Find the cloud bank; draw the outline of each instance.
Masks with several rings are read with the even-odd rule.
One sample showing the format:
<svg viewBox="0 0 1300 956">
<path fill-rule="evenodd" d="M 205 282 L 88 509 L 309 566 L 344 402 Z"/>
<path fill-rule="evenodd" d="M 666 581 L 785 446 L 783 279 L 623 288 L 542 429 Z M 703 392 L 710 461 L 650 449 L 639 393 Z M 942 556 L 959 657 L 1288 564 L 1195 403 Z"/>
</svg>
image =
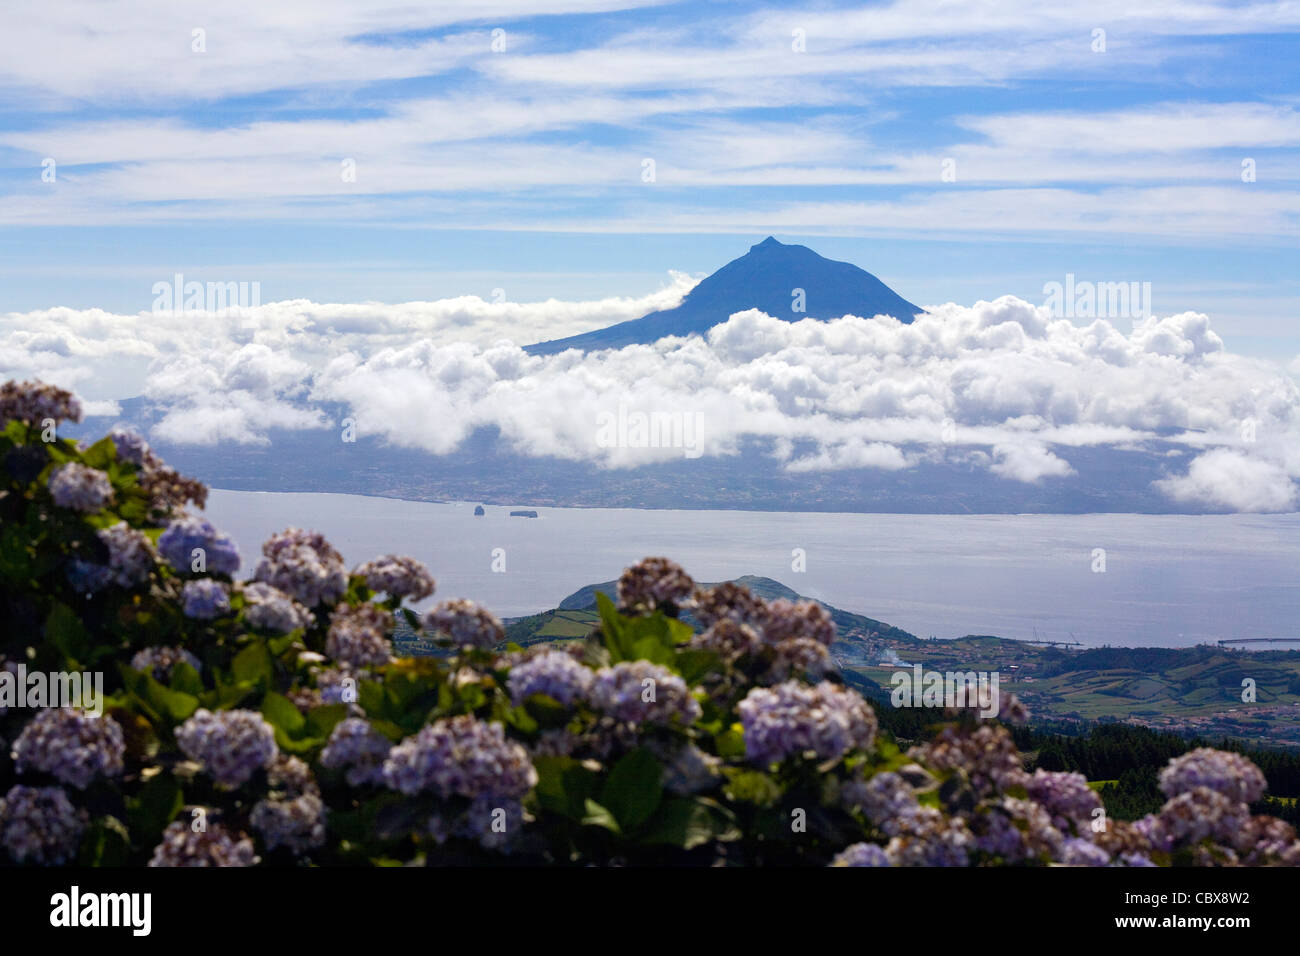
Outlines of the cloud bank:
<svg viewBox="0 0 1300 956">
<path fill-rule="evenodd" d="M 1171 458 L 1170 473 L 1155 486 L 1174 502 L 1233 511 L 1293 510 L 1300 476 L 1300 391 L 1297 369 L 1228 352 L 1205 315 L 1193 312 L 1135 320 L 1127 331 L 1103 319 L 1079 326 L 1012 296 L 969 306 L 942 304 L 908 326 L 885 316 L 787 322 L 753 310 L 737 313 L 706 335 L 595 353 L 529 357 L 519 345 L 602 326 L 678 303 L 694 280 L 676 273 L 664 288 L 646 297 L 582 302 L 494 303 L 473 297 L 399 305 L 278 302 L 232 314 L 124 314 L 58 309 L 0 317 L 0 370 L 7 376 L 34 376 L 76 387 L 91 386 L 105 367 L 141 367 L 139 387 L 119 395 L 144 394 L 164 410 L 149 437 L 175 444 L 265 444 L 274 429 L 338 429 L 331 402 L 346 406 L 360 434 L 442 455 L 452 453 L 476 428 L 494 426 L 514 452 L 624 468 L 684 455 L 733 456 L 748 438 L 765 439 L 778 466 L 796 473 L 868 468 L 896 471 L 955 455 L 999 477 L 1032 485 L 1075 476 L 1070 453 L 1084 447 L 1139 448 Z M 613 442 L 601 426 L 620 415 L 625 426 Z"/>
</svg>

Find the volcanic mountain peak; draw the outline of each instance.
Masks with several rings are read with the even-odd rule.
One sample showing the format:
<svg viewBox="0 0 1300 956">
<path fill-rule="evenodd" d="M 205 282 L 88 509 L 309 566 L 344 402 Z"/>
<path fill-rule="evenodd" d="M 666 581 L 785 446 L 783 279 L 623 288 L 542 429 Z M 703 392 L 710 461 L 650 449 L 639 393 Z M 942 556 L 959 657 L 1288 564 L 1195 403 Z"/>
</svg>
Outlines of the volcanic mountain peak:
<svg viewBox="0 0 1300 956">
<path fill-rule="evenodd" d="M 570 348 L 593 350 L 651 343 L 669 335 L 703 334 L 711 327 L 727 320 L 732 314 L 754 308 L 790 322 L 806 318 L 831 319 L 850 314 L 866 317 L 885 314 L 909 323 L 922 309 L 902 298 L 873 275 L 849 263 L 826 259 L 805 246 L 782 243 L 770 236 L 699 283 L 676 308 L 656 312 L 603 329 L 526 347 L 531 354 L 554 354 Z"/>
</svg>

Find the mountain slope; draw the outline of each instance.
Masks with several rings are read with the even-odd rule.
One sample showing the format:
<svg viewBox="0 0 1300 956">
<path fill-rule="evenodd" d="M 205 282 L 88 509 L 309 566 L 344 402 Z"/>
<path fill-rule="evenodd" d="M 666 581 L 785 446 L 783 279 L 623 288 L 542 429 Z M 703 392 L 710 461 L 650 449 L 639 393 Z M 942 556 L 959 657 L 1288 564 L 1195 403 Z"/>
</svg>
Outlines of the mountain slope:
<svg viewBox="0 0 1300 956">
<path fill-rule="evenodd" d="M 906 323 L 923 310 L 904 299 L 871 274 L 849 263 L 826 259 L 805 246 L 782 244 L 771 236 L 699 283 L 677 307 L 583 334 L 527 346 L 525 350 L 534 355 L 554 354 L 570 348 L 593 350 L 651 343 L 668 335 L 702 334 L 735 313 L 756 307 L 770 315 L 793 322 L 806 318 L 829 319 L 851 314 L 868 317 L 886 313 Z M 795 289 L 803 289 L 805 312 L 793 311 Z"/>
</svg>

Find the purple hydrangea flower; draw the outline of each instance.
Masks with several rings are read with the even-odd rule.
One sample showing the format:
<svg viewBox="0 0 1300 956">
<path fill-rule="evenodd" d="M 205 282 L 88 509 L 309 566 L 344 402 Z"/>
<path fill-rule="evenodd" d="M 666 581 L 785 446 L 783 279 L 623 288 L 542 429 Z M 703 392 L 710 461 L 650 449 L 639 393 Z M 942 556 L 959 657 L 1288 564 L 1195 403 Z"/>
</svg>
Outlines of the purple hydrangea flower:
<svg viewBox="0 0 1300 956">
<path fill-rule="evenodd" d="M 134 428 L 116 427 L 109 431 L 109 437 L 113 442 L 118 460 L 143 467 L 150 454 L 150 448 L 143 435 Z"/>
<path fill-rule="evenodd" d="M 515 666 L 507 679 L 507 686 L 512 699 L 517 705 L 534 694 L 544 694 L 567 706 L 585 698 L 591 687 L 594 677 L 593 672 L 565 652 L 549 650 Z"/>
<path fill-rule="evenodd" d="M 649 557 L 625 569 L 617 584 L 618 603 L 620 608 L 635 613 L 649 613 L 662 606 L 674 607 L 687 604 L 692 598 L 695 588 L 694 582 L 678 564 L 664 557 Z"/>
<path fill-rule="evenodd" d="M 393 626 L 393 614 L 373 603 L 365 603 L 355 606 L 340 606 L 333 612 L 324 650 L 332 659 L 355 667 L 385 665 L 392 657 L 392 648 L 388 636 Z"/>
<path fill-rule="evenodd" d="M 939 811 L 927 807 L 916 819 L 914 827 L 902 834 L 891 839 L 885 851 L 893 866 L 962 867 L 969 865 L 969 854 L 974 845 L 974 838 L 961 818 L 945 819 Z"/>
<path fill-rule="evenodd" d="M 36 788 L 18 785 L 10 789 L 0 801 L 0 844 L 15 863 L 29 862 L 40 865 L 57 865 L 69 861 L 76 853 L 85 824 L 85 815 L 73 806 L 64 790 L 58 787 Z"/>
<path fill-rule="evenodd" d="M 319 533 L 290 528 L 271 536 L 262 546 L 263 556 L 255 571 L 254 577 L 281 590 L 308 608 L 313 608 L 322 603 L 333 604 L 346 592 L 348 576 L 341 554 Z"/>
<path fill-rule="evenodd" d="M 692 636 L 689 643 L 691 647 L 715 652 L 724 662 L 734 663 L 748 656 L 757 655 L 762 650 L 763 644 L 761 636 L 755 628 L 732 617 L 721 617 L 704 630 Z"/>
<path fill-rule="evenodd" d="M 427 791 L 443 797 L 460 796 L 473 800 L 482 797 L 521 799 L 537 782 L 537 775 L 523 747 L 506 739 L 500 724 L 482 722 L 469 715 L 437 720 L 392 749 L 382 768 L 388 788 L 409 794 Z"/>
<path fill-rule="evenodd" d="M 470 645 L 480 648 L 490 648 L 505 639 L 504 627 L 498 618 L 485 608 L 465 599 L 455 599 L 440 603 L 425 614 L 421 623 L 426 630 L 446 633 L 456 645 Z"/>
<path fill-rule="evenodd" d="M 426 567 L 418 561 L 409 557 L 393 555 L 387 555 L 365 563 L 356 569 L 355 573 L 365 578 L 367 587 L 373 591 L 386 593 L 393 597 L 408 599 L 412 601 L 421 601 L 434 593 L 435 581 Z"/>
<path fill-rule="evenodd" d="M 1218 791 L 1202 786 L 1180 793 L 1166 802 L 1158 816 L 1159 828 L 1171 846 L 1192 846 L 1208 839 L 1217 843 L 1230 844 L 1241 830 L 1248 825 L 1250 814 L 1246 805 Z M 1151 844 L 1156 845 L 1154 837 Z"/>
<path fill-rule="evenodd" d="M 976 844 L 979 849 L 1011 863 L 1057 859 L 1061 851 L 1063 836 L 1053 825 L 1049 812 L 1037 803 L 1013 797 L 1002 797 L 980 814 L 972 824 L 978 833 Z"/>
<path fill-rule="evenodd" d="M 46 418 L 58 421 L 66 420 L 81 422 L 82 410 L 79 400 L 69 392 L 41 382 L 21 382 L 9 381 L 0 386 L 0 421 L 16 420 L 32 423 L 43 422 Z"/>
<path fill-rule="evenodd" d="M 221 582 L 208 577 L 186 581 L 182 589 L 182 611 L 186 617 L 198 620 L 212 620 L 228 613 L 231 609 L 228 588 Z"/>
<path fill-rule="evenodd" d="M 260 582 L 248 582 L 240 588 L 245 601 L 244 618 L 249 626 L 257 629 L 286 634 L 298 629 L 310 627 L 314 622 L 314 615 L 288 595 L 273 586 Z"/>
<path fill-rule="evenodd" d="M 392 748 L 391 742 L 362 718 L 348 718 L 335 725 L 326 746 L 321 752 L 320 761 L 322 766 L 333 769 L 346 768 L 345 778 L 350 786 L 379 785 L 384 782 L 383 765 Z"/>
<path fill-rule="evenodd" d="M 52 708 L 41 711 L 24 728 L 13 747 L 12 754 L 17 772 L 21 774 L 33 770 L 48 773 L 64 783 L 84 790 L 96 776 L 114 777 L 122 774 L 125 745 L 122 729 L 114 719 L 106 715 L 92 717 L 70 708 Z"/>
<path fill-rule="evenodd" d="M 768 688 L 753 688 L 737 707 L 744 730 L 747 757 L 755 763 L 766 765 L 810 751 L 820 760 L 838 758 L 854 748 L 867 749 L 873 743 L 877 726 L 874 712 L 859 695 L 848 689 L 825 682 L 812 686 L 790 681 Z"/>
<path fill-rule="evenodd" d="M 798 638 L 810 639 L 826 647 L 832 644 L 836 635 L 836 627 L 829 613 L 819 604 L 813 601 L 792 602 L 786 599 L 778 599 L 769 603 L 767 607 L 767 619 L 763 629 L 764 640 L 774 644 Z"/>
<path fill-rule="evenodd" d="M 855 780 L 844 784 L 841 790 L 841 800 L 846 806 L 861 809 L 867 818 L 886 835 L 894 836 L 917 829 L 916 825 L 922 814 L 922 809 L 912 788 L 900 774 L 890 771 L 878 773 L 866 781 Z"/>
<path fill-rule="evenodd" d="M 309 767 L 301 759 L 281 755 L 268 771 L 268 784 L 272 794 L 254 805 L 250 815 L 250 823 L 262 838 L 268 850 L 283 846 L 297 853 L 304 853 L 325 843 L 327 810 Z"/>
<path fill-rule="evenodd" d="M 197 833 L 188 822 L 174 821 L 164 830 L 162 842 L 156 847 L 148 865 L 152 867 L 252 867 L 259 862 L 251 838 L 242 833 L 233 833 L 220 823 L 211 823 Z"/>
<path fill-rule="evenodd" d="M 70 561 L 66 573 L 67 579 L 77 593 L 86 595 L 93 594 L 112 586 L 131 588 L 147 583 L 154 568 L 157 556 L 155 548 L 147 535 L 130 527 L 124 520 L 110 527 L 98 530 L 96 534 L 109 552 L 109 564 L 103 565 L 75 558 Z"/>
<path fill-rule="evenodd" d="M 201 763 L 207 773 L 224 786 L 235 787 L 245 783 L 258 769 L 268 767 L 279 754 L 273 729 L 258 712 L 246 710 L 211 711 L 200 709 L 177 729 L 175 735 L 180 748 L 188 757 Z"/>
<path fill-rule="evenodd" d="M 206 519 L 191 515 L 184 515 L 171 522 L 159 538 L 158 549 L 170 565 L 177 571 L 185 574 L 203 572 L 227 575 L 233 575 L 240 567 L 240 557 L 234 542 L 227 536 L 221 533 Z M 203 562 L 197 570 L 194 566 L 197 550 Z"/>
<path fill-rule="evenodd" d="M 112 502 L 114 493 L 108 477 L 104 472 L 73 462 L 59 466 L 51 472 L 47 486 L 57 506 L 85 513 L 98 512 Z"/>
<path fill-rule="evenodd" d="M 1267 786 L 1263 773 L 1248 759 L 1235 753 L 1208 748 L 1197 748 L 1184 755 L 1172 759 L 1159 775 L 1159 787 L 1166 796 L 1172 798 L 1201 787 L 1213 790 L 1239 803 L 1253 803 L 1261 798 Z"/>
<path fill-rule="evenodd" d="M 1026 789 L 1029 797 L 1044 807 L 1052 816 L 1054 825 L 1063 832 L 1071 830 L 1079 831 L 1091 821 L 1094 811 L 1102 806 L 1101 800 L 1088 785 L 1088 781 L 1082 774 L 1066 772 L 1051 772 L 1039 769 L 1027 780 Z"/>
<path fill-rule="evenodd" d="M 1071 866 L 1104 867 L 1110 864 L 1110 856 L 1105 850 L 1089 840 L 1075 837 L 1064 839 L 1061 847 L 1060 862 Z"/>
<path fill-rule="evenodd" d="M 862 842 L 850 846 L 836 856 L 830 865 L 836 867 L 887 867 L 892 865 L 889 858 L 884 849 L 875 844 Z"/>
<path fill-rule="evenodd" d="M 156 559 L 156 551 L 150 539 L 143 533 L 132 528 L 123 520 L 110 527 L 99 530 L 96 535 L 107 547 L 110 557 L 108 566 L 111 583 L 121 587 L 133 587 L 145 583 L 153 570 Z"/>
<path fill-rule="evenodd" d="M 946 727 L 931 740 L 912 748 L 910 755 L 925 767 L 935 771 L 958 771 L 964 775 L 979 796 L 995 795 L 1026 784 L 1028 777 L 1023 768 L 1020 755 L 1010 734 L 1004 727 L 985 724 L 971 730 L 960 727 Z"/>
<path fill-rule="evenodd" d="M 620 721 L 635 724 L 645 723 L 668 724 L 676 719 L 686 724 L 694 722 L 701 714 L 701 707 L 682 678 L 663 667 L 644 660 L 621 662 L 595 672 L 590 692 L 591 703 L 598 710 Z"/>
<path fill-rule="evenodd" d="M 162 646 L 142 649 L 133 656 L 130 666 L 135 670 L 150 674 L 157 680 L 164 683 L 169 681 L 172 671 L 176 664 L 184 662 L 197 671 L 202 672 L 202 663 L 191 653 L 183 648 Z"/>
</svg>

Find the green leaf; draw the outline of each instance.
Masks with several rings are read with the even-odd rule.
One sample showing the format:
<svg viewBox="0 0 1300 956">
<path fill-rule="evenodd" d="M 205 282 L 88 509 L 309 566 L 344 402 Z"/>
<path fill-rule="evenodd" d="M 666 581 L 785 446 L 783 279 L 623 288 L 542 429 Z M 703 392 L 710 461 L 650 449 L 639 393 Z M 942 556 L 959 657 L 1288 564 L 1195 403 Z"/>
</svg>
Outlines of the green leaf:
<svg viewBox="0 0 1300 956">
<path fill-rule="evenodd" d="M 371 727 L 381 733 L 394 743 L 398 742 L 406 735 L 401 727 L 389 720 L 372 718 L 370 720 Z"/>
<path fill-rule="evenodd" d="M 263 700 L 261 711 L 267 722 L 293 739 L 302 737 L 307 725 L 306 719 L 296 705 L 286 697 L 274 692 L 268 692 Z"/>
<path fill-rule="evenodd" d="M 114 816 L 105 816 L 95 821 L 88 830 L 82 842 L 79 854 L 79 862 L 83 865 L 102 867 L 120 867 L 126 865 L 130 850 L 130 836 L 124 824 Z"/>
<path fill-rule="evenodd" d="M 653 820 L 647 833 L 641 837 L 641 842 L 651 844 L 666 844 L 688 850 L 707 843 L 714 839 L 718 828 L 710 808 L 694 800 L 679 798 L 673 798 L 665 801 Z"/>
<path fill-rule="evenodd" d="M 596 598 L 598 610 L 602 625 L 601 630 L 604 646 L 609 650 L 612 663 L 617 663 L 628 659 L 624 637 L 624 625 L 628 619 L 619 614 L 613 601 L 604 592 L 596 592 Z"/>
<path fill-rule="evenodd" d="M 249 682 L 241 681 L 242 682 L 227 683 L 219 685 L 215 697 L 215 705 L 213 709 L 231 709 L 242 703 L 253 692 L 254 688 Z"/>
<path fill-rule="evenodd" d="M 91 650 L 91 643 L 89 635 L 77 614 L 64 604 L 56 603 L 51 609 L 44 626 L 45 639 L 59 649 L 72 665 L 85 658 Z"/>
<path fill-rule="evenodd" d="M 586 803 L 595 792 L 597 781 L 595 774 L 570 757 L 538 757 L 533 762 L 539 778 L 534 793 L 540 807 L 544 810 L 574 820 L 582 820 L 586 814 Z"/>
<path fill-rule="evenodd" d="M 29 537 L 20 525 L 6 523 L 0 529 L 0 575 L 19 581 L 25 581 L 32 573 L 31 555 L 29 551 Z"/>
<path fill-rule="evenodd" d="M 601 804 L 613 814 L 622 830 L 628 832 L 634 831 L 652 815 L 659 806 L 663 796 L 662 767 L 657 759 L 643 747 L 624 755 L 613 767 L 601 791 Z"/>
<path fill-rule="evenodd" d="M 539 723 L 527 711 L 522 705 L 517 707 L 504 707 L 499 715 L 495 718 L 527 735 L 531 735 L 539 731 Z"/>
<path fill-rule="evenodd" d="M 137 795 L 126 800 L 128 823 L 138 845 L 153 845 L 163 830 L 183 808 L 184 797 L 179 783 L 170 772 L 160 772 L 143 784 Z"/>
<path fill-rule="evenodd" d="M 698 684 L 704 676 L 717 669 L 720 663 L 720 658 L 715 652 L 703 649 L 686 649 L 677 651 L 672 664 L 675 670 L 681 675 L 688 685 Z"/>
<path fill-rule="evenodd" d="M 725 759 L 739 759 L 745 756 L 746 751 L 742 725 L 735 722 L 732 726 L 715 737 L 715 745 L 718 755 Z"/>
<path fill-rule="evenodd" d="M 270 682 L 273 676 L 273 666 L 271 657 L 264 642 L 260 639 L 256 639 L 235 656 L 231 665 L 233 675 L 236 681 L 247 681 L 254 684 Z"/>
<path fill-rule="evenodd" d="M 196 696 L 201 696 L 205 689 L 200 674 L 189 664 L 181 660 L 173 665 L 170 676 L 169 685 L 171 689 Z"/>
<path fill-rule="evenodd" d="M 416 702 L 429 688 L 415 675 L 399 671 L 390 671 L 385 678 L 384 687 L 393 708 L 399 713 L 408 712 L 413 708 Z"/>
<path fill-rule="evenodd" d="M 287 651 L 299 637 L 302 633 L 301 629 L 297 629 L 287 634 L 268 638 L 267 643 L 268 650 L 271 655 L 275 657 L 279 657 Z"/>
<path fill-rule="evenodd" d="M 568 721 L 568 709 L 553 698 L 544 694 L 538 693 L 529 696 L 524 702 L 524 710 L 535 720 L 539 726 L 552 728 L 562 726 Z"/>
<path fill-rule="evenodd" d="M 106 470 L 112 462 L 116 461 L 116 449 L 110 437 L 104 437 L 83 452 L 81 456 L 84 464 L 92 468 Z"/>
<path fill-rule="evenodd" d="M 307 729 L 312 736 L 327 739 L 337 724 L 347 717 L 348 711 L 347 704 L 335 704 L 318 706 L 310 710 L 306 716 Z"/>
<path fill-rule="evenodd" d="M 119 662 L 118 669 L 122 676 L 124 688 L 132 710 L 145 718 L 149 723 L 154 725 L 162 723 L 162 717 L 154 706 L 149 703 L 147 683 L 149 679 L 148 675 L 134 670 L 127 665 Z"/>
<path fill-rule="evenodd" d="M 616 834 L 620 833 L 619 824 L 611 811 L 590 798 L 585 801 L 584 808 L 584 814 L 581 820 L 582 824 L 599 827 Z"/>
<path fill-rule="evenodd" d="M 657 611 L 647 617 L 622 617 L 620 621 L 621 629 L 618 644 L 618 650 L 624 660 L 644 659 L 666 666 L 674 664 L 677 645 L 690 638 L 693 632 L 689 626 L 666 616 L 661 612 Z"/>
<path fill-rule="evenodd" d="M 691 626 L 677 619 L 665 617 L 666 633 L 670 640 L 674 644 L 683 644 L 689 641 L 694 635 L 694 631 Z"/>
<path fill-rule="evenodd" d="M 376 681 L 359 681 L 357 688 L 357 702 L 367 714 L 377 716 L 381 715 L 386 717 L 388 713 L 387 702 L 383 684 Z"/>
<path fill-rule="evenodd" d="M 132 497 L 122 502 L 117 509 L 119 516 L 134 527 L 143 523 L 148 517 L 148 505 L 140 498 Z"/>
<path fill-rule="evenodd" d="M 749 803 L 764 807 L 773 806 L 781 795 L 781 788 L 768 774 L 758 771 L 749 770 L 734 772 L 725 790 L 728 799 L 735 801 Z"/>
<path fill-rule="evenodd" d="M 643 659 L 659 665 L 668 666 L 673 665 L 675 656 L 672 649 L 665 641 L 661 635 L 649 635 L 633 641 L 628 659 L 634 660 Z"/>
<path fill-rule="evenodd" d="M 178 724 L 188 719 L 199 707 L 199 699 L 193 695 L 171 689 L 161 684 L 150 675 L 145 674 L 143 688 L 144 697 L 155 711 L 173 725 Z"/>
</svg>

